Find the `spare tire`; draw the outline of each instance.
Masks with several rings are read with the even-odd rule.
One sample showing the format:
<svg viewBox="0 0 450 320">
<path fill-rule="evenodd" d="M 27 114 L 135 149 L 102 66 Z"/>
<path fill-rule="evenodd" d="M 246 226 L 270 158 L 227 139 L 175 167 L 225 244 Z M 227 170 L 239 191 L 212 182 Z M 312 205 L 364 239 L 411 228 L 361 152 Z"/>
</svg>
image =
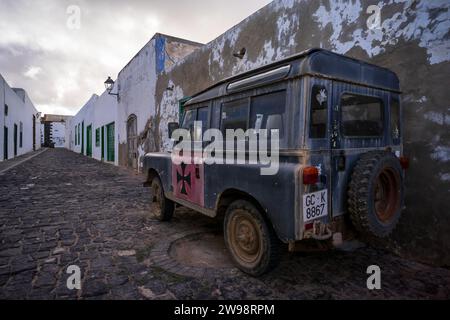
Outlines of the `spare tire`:
<svg viewBox="0 0 450 320">
<path fill-rule="evenodd" d="M 397 224 L 401 215 L 403 203 L 404 188 L 403 183 L 403 172 L 398 158 L 390 152 L 382 151 L 372 151 L 362 155 L 355 166 L 350 180 L 348 192 L 348 209 L 352 223 L 358 231 L 367 236 L 374 236 L 380 238 L 386 237 L 393 231 Z"/>
</svg>

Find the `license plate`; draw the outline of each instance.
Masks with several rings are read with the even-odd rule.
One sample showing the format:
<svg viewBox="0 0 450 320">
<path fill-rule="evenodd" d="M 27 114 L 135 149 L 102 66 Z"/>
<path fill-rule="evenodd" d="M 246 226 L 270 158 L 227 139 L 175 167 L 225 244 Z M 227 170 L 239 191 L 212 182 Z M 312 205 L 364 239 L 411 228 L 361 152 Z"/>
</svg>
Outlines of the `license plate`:
<svg viewBox="0 0 450 320">
<path fill-rule="evenodd" d="M 327 189 L 315 192 L 303 195 L 303 222 L 305 223 L 325 216 L 328 214 L 327 195 Z"/>
</svg>

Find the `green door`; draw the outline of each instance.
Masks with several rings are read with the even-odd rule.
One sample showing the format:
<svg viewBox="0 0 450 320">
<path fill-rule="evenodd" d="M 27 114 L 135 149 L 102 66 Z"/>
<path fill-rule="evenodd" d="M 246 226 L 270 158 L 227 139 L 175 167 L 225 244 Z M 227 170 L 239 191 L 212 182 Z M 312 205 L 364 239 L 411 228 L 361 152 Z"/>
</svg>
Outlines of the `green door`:
<svg viewBox="0 0 450 320">
<path fill-rule="evenodd" d="M 84 154 L 84 121 L 82 122 L 81 133 L 81 153 Z"/>
<path fill-rule="evenodd" d="M 114 130 L 115 132 L 115 127 L 114 123 L 112 123 L 107 125 L 107 161 L 112 162 L 114 162 L 115 158 L 114 145 L 115 147 L 114 135 L 115 137 Z"/>
<path fill-rule="evenodd" d="M 92 127 L 90 124 L 86 129 L 86 139 L 87 137 L 86 146 L 86 155 L 90 157 L 92 157 Z"/>
<path fill-rule="evenodd" d="M 8 158 L 8 129 L 5 125 L 4 130 L 4 146 L 3 144 L 4 148 L 4 160 L 7 160 Z"/>
<path fill-rule="evenodd" d="M 14 124 L 14 157 L 17 156 L 17 152 L 18 138 L 18 128 L 17 124 Z"/>
<path fill-rule="evenodd" d="M 104 126 L 102 126 L 101 131 L 101 159 L 104 160 L 105 158 L 105 133 Z"/>
</svg>

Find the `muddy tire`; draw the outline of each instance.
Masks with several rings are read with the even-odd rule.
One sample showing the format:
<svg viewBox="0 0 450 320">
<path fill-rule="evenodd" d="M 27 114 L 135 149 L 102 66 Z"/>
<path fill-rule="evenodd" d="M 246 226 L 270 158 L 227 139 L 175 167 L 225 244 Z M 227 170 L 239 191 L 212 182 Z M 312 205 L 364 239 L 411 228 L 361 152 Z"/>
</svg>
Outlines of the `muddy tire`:
<svg viewBox="0 0 450 320">
<path fill-rule="evenodd" d="M 239 200 L 234 202 L 227 208 L 224 223 L 224 236 L 226 245 L 237 267 L 244 272 L 253 276 L 259 276 L 271 270 L 278 264 L 280 257 L 280 250 L 281 244 L 272 227 L 253 204 L 244 200 Z"/>
<path fill-rule="evenodd" d="M 151 195 L 151 210 L 153 214 L 158 220 L 163 221 L 168 221 L 172 218 L 174 211 L 175 207 L 174 202 L 168 199 L 164 196 L 164 192 L 162 184 L 159 178 L 156 177 L 152 180 L 150 189 Z"/>
<path fill-rule="evenodd" d="M 403 204 L 403 197 L 404 193 L 402 168 L 398 159 L 390 152 L 375 151 L 364 154 L 357 163 L 352 174 L 349 185 L 348 196 L 348 209 L 351 220 L 356 229 L 364 235 L 369 237 L 383 238 L 389 235 L 395 229 L 400 217 Z"/>
</svg>

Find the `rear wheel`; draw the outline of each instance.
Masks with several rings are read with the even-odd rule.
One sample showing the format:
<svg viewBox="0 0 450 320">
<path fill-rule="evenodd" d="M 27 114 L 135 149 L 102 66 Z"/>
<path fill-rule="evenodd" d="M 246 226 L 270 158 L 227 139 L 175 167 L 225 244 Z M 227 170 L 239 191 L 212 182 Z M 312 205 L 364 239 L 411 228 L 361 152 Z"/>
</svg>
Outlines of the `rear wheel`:
<svg viewBox="0 0 450 320">
<path fill-rule="evenodd" d="M 259 276 L 275 267 L 279 261 L 280 251 L 280 242 L 272 228 L 266 221 L 257 208 L 250 202 L 243 200 L 239 200 L 232 203 L 227 209 L 224 223 L 225 243 L 236 265 L 244 272 L 254 276 Z"/>
<path fill-rule="evenodd" d="M 348 207 L 351 219 L 355 227 L 361 232 L 369 236 L 384 237 L 388 236 L 397 224 L 401 214 L 403 194 L 403 182 L 402 169 L 398 160 L 391 152 L 385 152 L 375 151 L 364 154 L 358 162 L 353 172 L 349 186 L 348 197 Z"/>
<path fill-rule="evenodd" d="M 163 187 L 161 182 L 159 178 L 155 177 L 152 181 L 150 191 L 151 189 L 151 210 L 157 219 L 161 221 L 168 221 L 172 218 L 174 211 L 175 206 L 173 202 L 165 197 Z"/>
</svg>

